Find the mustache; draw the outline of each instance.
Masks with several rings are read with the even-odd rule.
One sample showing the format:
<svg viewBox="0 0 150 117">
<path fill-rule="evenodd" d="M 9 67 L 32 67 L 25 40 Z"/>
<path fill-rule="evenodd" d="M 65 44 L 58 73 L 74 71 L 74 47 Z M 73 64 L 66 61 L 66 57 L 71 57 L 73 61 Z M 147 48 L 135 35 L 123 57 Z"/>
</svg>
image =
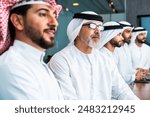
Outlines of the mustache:
<svg viewBox="0 0 150 117">
<path fill-rule="evenodd" d="M 143 38 L 143 40 L 146 40 L 146 38 Z"/>
<path fill-rule="evenodd" d="M 44 28 L 44 32 L 50 31 L 51 30 L 56 31 L 56 26 L 55 25 L 51 25 L 49 28 L 45 29 Z"/>
<path fill-rule="evenodd" d="M 100 36 L 92 36 L 92 38 L 100 38 Z"/>
<path fill-rule="evenodd" d="M 101 35 L 98 33 L 95 34 L 91 36 L 95 38 L 100 38 Z"/>
</svg>

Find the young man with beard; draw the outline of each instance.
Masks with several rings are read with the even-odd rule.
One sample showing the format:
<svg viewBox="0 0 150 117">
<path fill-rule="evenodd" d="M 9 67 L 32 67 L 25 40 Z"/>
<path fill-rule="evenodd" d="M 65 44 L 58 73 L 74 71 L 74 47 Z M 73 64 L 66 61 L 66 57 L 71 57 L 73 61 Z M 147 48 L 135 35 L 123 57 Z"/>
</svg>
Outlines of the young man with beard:
<svg viewBox="0 0 150 117">
<path fill-rule="evenodd" d="M 114 52 L 116 47 L 121 47 L 121 46 L 123 42 L 122 31 L 123 33 L 123 27 L 118 23 L 114 21 L 111 21 L 104 23 L 104 31 L 103 31 L 101 40 L 100 45 L 100 51 L 106 55 L 110 58 L 117 64 L 117 62 L 114 56 Z"/>
<path fill-rule="evenodd" d="M 133 27 L 129 22 L 125 21 L 120 21 L 119 23 L 123 26 L 124 30 L 122 33 L 123 39 L 124 37 L 123 44 L 121 47 L 115 49 L 114 53 L 115 57 L 115 58 L 117 61 L 117 66 L 120 73 L 126 82 L 126 83 L 130 84 L 131 83 L 135 80 L 135 72 L 137 72 L 133 70 L 132 66 L 131 55 L 130 51 L 129 46 L 131 40 Z"/>
<path fill-rule="evenodd" d="M 43 61 L 44 54 L 45 54 L 44 50 L 54 45 L 54 39 L 58 24 L 57 20 L 57 16 L 60 10 L 61 10 L 61 6 L 56 4 L 55 0 L 15 0 L 7 1 L 5 0 L 1 2 L 3 7 L 1 7 L 2 12 L 4 16 L 1 20 L 1 26 L 0 33 L 1 41 L 4 41 L 1 46 L 0 67 L 0 99 L 8 99 L 10 100 L 15 99 L 19 99 L 24 100 L 29 99 L 33 100 L 34 99 L 63 99 L 61 93 L 60 88 L 53 74 L 48 67 Z M 7 15 L 9 12 L 10 10 L 9 20 Z M 6 47 L 10 46 L 6 52 Z M 8 23 L 10 28 L 7 30 Z M 12 46 L 9 45 L 12 44 Z"/>
<path fill-rule="evenodd" d="M 138 80 L 144 79 L 146 76 L 146 75 L 150 68 L 150 61 L 149 57 L 150 53 L 150 48 L 149 46 L 145 44 L 147 36 L 147 30 L 142 27 L 138 27 L 134 29 L 133 32 L 133 39 L 132 37 L 133 43 L 130 44 L 129 48 L 130 48 L 133 68 L 135 70 L 139 70 L 144 72 L 145 73 L 141 74 L 142 75 L 136 78 Z"/>
<path fill-rule="evenodd" d="M 102 21 L 103 21 L 102 17 L 94 12 L 90 11 L 74 14 L 73 18 L 69 24 L 67 30 L 67 34 L 70 41 L 70 44 L 62 50 L 54 55 L 51 59 L 49 63 L 49 67 L 53 72 L 59 83 L 62 90 L 63 95 L 65 99 L 91 100 L 97 99 L 98 100 L 109 100 L 113 97 L 115 99 L 138 99 L 133 93 L 128 86 L 124 81 L 118 72 L 116 65 L 106 56 L 102 54 L 99 50 L 94 48 L 100 47 L 99 46 L 99 44 L 101 36 L 101 31 L 103 30 Z"/>
</svg>

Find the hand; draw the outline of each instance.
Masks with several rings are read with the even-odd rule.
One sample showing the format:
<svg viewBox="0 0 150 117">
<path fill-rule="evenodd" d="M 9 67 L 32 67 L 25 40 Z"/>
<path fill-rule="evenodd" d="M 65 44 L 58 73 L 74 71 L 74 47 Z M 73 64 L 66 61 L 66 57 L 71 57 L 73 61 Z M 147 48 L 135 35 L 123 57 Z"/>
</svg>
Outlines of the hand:
<svg viewBox="0 0 150 117">
<path fill-rule="evenodd" d="M 145 70 L 141 68 L 137 68 L 136 71 L 137 69 L 136 76 L 136 80 L 142 80 L 146 79 L 147 74 L 146 70 Z"/>
</svg>

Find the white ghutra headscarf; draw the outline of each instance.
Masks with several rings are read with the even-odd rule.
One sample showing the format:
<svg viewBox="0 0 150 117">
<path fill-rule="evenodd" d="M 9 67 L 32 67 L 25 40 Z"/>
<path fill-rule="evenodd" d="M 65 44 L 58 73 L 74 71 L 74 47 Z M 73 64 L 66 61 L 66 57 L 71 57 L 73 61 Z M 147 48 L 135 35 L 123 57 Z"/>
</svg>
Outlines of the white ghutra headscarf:
<svg viewBox="0 0 150 117">
<path fill-rule="evenodd" d="M 71 44 L 72 44 L 79 33 L 83 24 L 90 21 L 94 21 L 96 20 L 101 22 L 102 25 L 103 20 L 101 16 L 98 14 L 92 11 L 85 11 L 81 13 L 77 13 L 77 15 L 75 14 L 73 18 L 69 24 L 67 28 L 67 33 L 70 43 Z"/>
<path fill-rule="evenodd" d="M 120 33 L 122 33 L 124 29 L 123 28 L 120 24 L 114 21 L 110 21 L 103 24 L 104 28 L 104 31 L 102 33 L 102 37 L 101 37 L 99 49 L 100 49 L 108 42 L 113 38 Z"/>
<path fill-rule="evenodd" d="M 118 23 L 122 25 L 124 30 L 126 29 L 130 29 L 133 30 L 134 26 L 133 28 L 133 24 L 132 26 L 129 22 L 125 21 L 121 21 Z"/>
<path fill-rule="evenodd" d="M 146 37 L 148 32 L 145 28 L 141 27 L 137 27 L 133 29 L 132 38 L 131 39 L 131 43 L 135 43 L 135 42 L 137 35 L 139 35 L 141 33 L 146 33 Z"/>
</svg>

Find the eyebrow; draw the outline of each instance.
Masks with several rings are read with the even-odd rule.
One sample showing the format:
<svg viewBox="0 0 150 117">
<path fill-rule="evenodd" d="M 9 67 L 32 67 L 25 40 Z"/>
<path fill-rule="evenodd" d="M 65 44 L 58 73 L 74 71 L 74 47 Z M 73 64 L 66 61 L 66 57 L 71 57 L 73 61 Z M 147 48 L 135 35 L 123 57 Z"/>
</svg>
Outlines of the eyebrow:
<svg viewBox="0 0 150 117">
<path fill-rule="evenodd" d="M 101 24 L 97 24 L 93 22 L 88 22 L 84 24 L 91 24 L 100 25 L 101 26 L 103 24 L 99 23 Z"/>
<path fill-rule="evenodd" d="M 46 11 L 47 12 L 51 12 L 47 9 L 45 8 L 41 8 L 35 11 L 38 12 L 42 10 Z"/>
</svg>

